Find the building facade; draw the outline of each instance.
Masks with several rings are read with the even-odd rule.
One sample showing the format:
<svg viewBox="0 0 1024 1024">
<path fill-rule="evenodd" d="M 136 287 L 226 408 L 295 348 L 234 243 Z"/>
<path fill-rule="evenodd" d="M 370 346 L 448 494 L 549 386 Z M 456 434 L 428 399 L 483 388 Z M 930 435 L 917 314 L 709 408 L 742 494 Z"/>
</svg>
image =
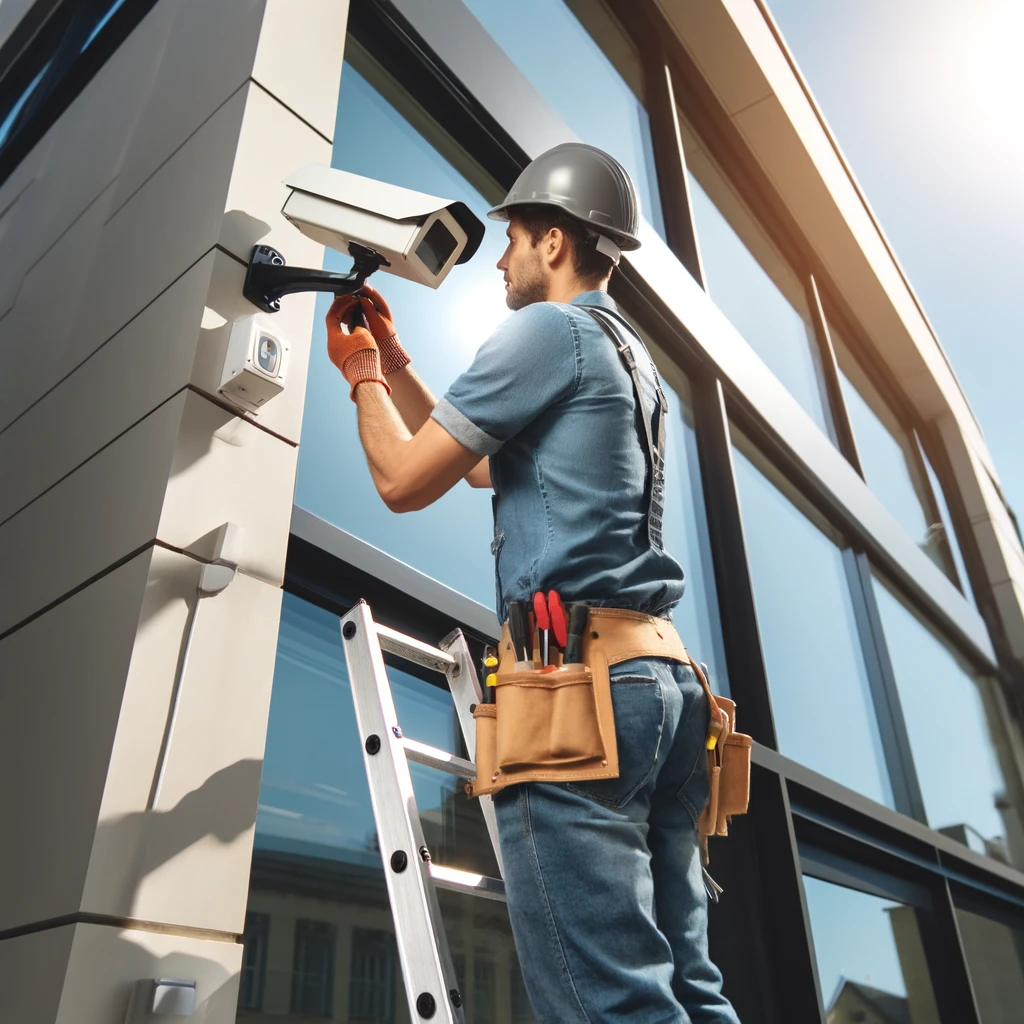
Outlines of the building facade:
<svg viewBox="0 0 1024 1024">
<path fill-rule="evenodd" d="M 425 512 L 396 517 L 377 499 L 356 438 L 354 408 L 325 351 L 326 296 L 289 295 L 272 323 L 292 343 L 288 387 L 255 417 L 223 401 L 217 387 L 232 322 L 254 311 L 240 293 L 251 247 L 272 244 L 294 265 L 345 268 L 346 259 L 307 240 L 280 214 L 288 173 L 316 162 L 465 202 L 481 216 L 535 154 L 577 137 L 615 153 L 641 188 L 643 248 L 625 257 L 611 291 L 649 343 L 670 396 L 666 545 L 682 560 L 689 582 L 675 622 L 755 739 L 751 812 L 712 846 L 712 871 L 726 892 L 711 916 L 711 947 L 744 1024 L 880 1022 L 1011 1024 L 1024 1001 L 1024 551 L 978 425 L 925 315 L 761 0 L 5 0 L 0 9 L 0 350 L 0 1020 L 28 1024 L 122 1022 L 137 979 L 195 980 L 198 1021 L 409 1021 L 337 621 L 361 597 L 379 620 L 434 643 L 458 625 L 476 642 L 495 636 L 488 497 L 461 485 Z M 478 254 L 434 292 L 379 274 L 404 343 L 425 381 L 440 395 L 506 312 L 496 270 L 503 232 L 491 226 Z M 532 1021 L 503 904 L 445 892 L 441 899 L 469 1021 L 509 1024 Z M 436 862 L 494 874 L 480 812 L 446 777 L 417 765 L 413 781 Z M 398 711 L 410 736 L 451 750 L 459 741 L 449 698 L 436 681 L 391 667 Z M 200 573 L 217 558 L 238 567 L 225 590 L 199 597 Z"/>
</svg>

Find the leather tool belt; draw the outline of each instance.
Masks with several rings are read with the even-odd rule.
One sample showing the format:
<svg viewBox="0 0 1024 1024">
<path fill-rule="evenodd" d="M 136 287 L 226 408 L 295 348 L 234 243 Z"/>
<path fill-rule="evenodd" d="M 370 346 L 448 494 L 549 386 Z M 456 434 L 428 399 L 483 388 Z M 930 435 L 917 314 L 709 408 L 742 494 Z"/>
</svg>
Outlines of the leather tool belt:
<svg viewBox="0 0 1024 1024">
<path fill-rule="evenodd" d="M 666 620 L 623 609 L 591 608 L 582 638 L 582 662 L 542 670 L 537 649 L 531 670 L 516 664 L 507 624 L 502 628 L 494 703 L 475 706 L 477 777 L 466 787 L 471 797 L 483 796 L 522 782 L 571 782 L 618 777 L 619 769 L 609 667 L 636 658 L 659 657 L 692 665 L 703 686 L 710 705 L 706 750 L 708 761 L 710 798 L 698 822 L 704 860 L 707 864 L 707 839 L 710 834 L 726 835 L 729 817 L 747 812 L 749 793 L 751 737 L 735 732 L 735 703 L 712 693 L 702 669 L 688 654 L 674 626 Z"/>
</svg>

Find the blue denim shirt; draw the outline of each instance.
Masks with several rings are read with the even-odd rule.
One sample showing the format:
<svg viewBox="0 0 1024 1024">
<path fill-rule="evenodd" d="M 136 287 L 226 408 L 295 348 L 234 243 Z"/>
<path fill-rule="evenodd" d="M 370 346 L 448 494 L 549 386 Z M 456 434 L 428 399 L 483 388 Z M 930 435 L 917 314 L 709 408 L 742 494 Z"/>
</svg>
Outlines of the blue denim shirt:
<svg viewBox="0 0 1024 1024">
<path fill-rule="evenodd" d="M 530 600 L 535 590 L 558 590 L 564 602 L 579 601 L 665 615 L 683 594 L 683 572 L 677 560 L 650 545 L 646 521 L 647 447 L 639 429 L 632 380 L 613 342 L 581 306 L 598 305 L 614 310 L 614 301 L 601 291 L 577 295 L 570 304 L 548 302 L 531 304 L 512 314 L 484 343 L 470 367 L 453 384 L 431 415 L 458 441 L 481 456 L 489 456 L 494 489 L 496 600 L 498 617 L 504 619 L 508 600 Z M 655 374 L 650 356 L 634 341 L 648 409 L 657 408 Z"/>
</svg>

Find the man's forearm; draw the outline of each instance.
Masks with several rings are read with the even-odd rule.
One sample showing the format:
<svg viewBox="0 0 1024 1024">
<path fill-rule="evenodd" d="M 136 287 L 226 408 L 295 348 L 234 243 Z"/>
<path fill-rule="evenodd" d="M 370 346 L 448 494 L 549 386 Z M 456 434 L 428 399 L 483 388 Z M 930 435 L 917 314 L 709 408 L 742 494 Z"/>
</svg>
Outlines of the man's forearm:
<svg viewBox="0 0 1024 1024">
<path fill-rule="evenodd" d="M 416 433 L 424 424 L 437 404 L 437 400 L 410 365 L 406 366 L 388 375 L 387 380 L 392 390 L 391 400 L 411 434 Z"/>
<path fill-rule="evenodd" d="M 388 399 L 384 388 L 372 383 L 358 385 L 356 392 L 358 429 L 361 441 L 375 486 L 386 503 L 390 504 L 390 498 L 402 473 L 402 446 L 410 440 L 411 433 L 402 419 L 394 402 Z M 404 370 L 390 376 L 396 378 Z"/>
</svg>

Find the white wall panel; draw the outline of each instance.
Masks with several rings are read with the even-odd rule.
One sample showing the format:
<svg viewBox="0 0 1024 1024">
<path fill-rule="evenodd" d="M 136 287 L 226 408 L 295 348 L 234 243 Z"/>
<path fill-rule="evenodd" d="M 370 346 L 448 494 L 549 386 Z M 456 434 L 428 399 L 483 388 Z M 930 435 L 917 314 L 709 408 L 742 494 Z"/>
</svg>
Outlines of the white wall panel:
<svg viewBox="0 0 1024 1024">
<path fill-rule="evenodd" d="M 76 925 L 58 1015 L 47 1019 L 46 1024 L 120 1024 L 124 1021 L 132 985 L 136 979 L 166 977 L 195 980 L 197 984 L 197 1010 L 190 1018 L 158 1017 L 153 1020 L 186 1021 L 190 1024 L 234 1024 L 237 1005 L 238 981 L 243 947 L 234 941 L 217 941 L 186 936 L 81 924 Z"/>
<path fill-rule="evenodd" d="M 159 524 L 159 539 L 177 548 L 188 548 L 227 521 L 242 526 L 240 565 L 248 572 L 279 586 L 283 579 L 298 449 L 195 393 L 188 392 L 167 484 L 166 498 Z"/>
<path fill-rule="evenodd" d="M 0 527 L 0 623 L 1 634 L 154 538 L 185 402 L 184 392 L 172 399 Z"/>
<path fill-rule="evenodd" d="M 106 224 L 96 252 L 85 298 L 76 313 L 80 326 L 58 372 L 63 375 L 86 358 L 211 248 L 218 238 L 247 89 L 242 89 L 193 135 Z"/>
<path fill-rule="evenodd" d="M 222 246 L 247 262 L 253 245 L 257 242 L 281 249 L 290 264 L 322 266 L 323 247 L 302 235 L 280 212 L 289 192 L 281 179 L 309 163 L 331 164 L 331 144 L 306 125 L 259 87 L 249 86 L 232 176 L 225 206 L 226 211 L 219 241 Z"/>
<path fill-rule="evenodd" d="M 0 642 L 0 779 L 0 818 L 7 841 L 0 842 L 0 878 L 4 879 L 0 911 L 0 931 L 71 913 L 79 909 L 140 610 L 151 556 L 146 551 Z"/>
<path fill-rule="evenodd" d="M 174 17 L 162 49 L 152 54 L 153 78 L 139 122 L 131 137 L 120 175 L 114 209 L 119 209 L 250 76 L 260 28 L 264 0 L 164 0 L 155 10 L 167 9 Z M 192 185 L 202 187 L 201 178 Z"/>
<path fill-rule="evenodd" d="M 179 707 L 155 811 L 145 813 L 160 744 L 181 641 L 187 627 L 188 609 L 194 607 L 200 566 L 188 557 L 161 550 L 153 558 L 83 899 L 83 909 L 93 912 L 226 931 L 242 931 L 282 594 L 281 590 L 239 573 L 222 593 L 199 602 L 190 654 L 180 690 Z"/>
<path fill-rule="evenodd" d="M 83 327 L 74 313 L 83 300 L 87 283 L 93 271 L 93 259 L 113 193 L 112 187 L 101 194 L 72 225 L 67 231 L 24 276 L 13 307 L 0 322 L 0 349 L 11 354 L 0 377 L 0 430 L 9 425 L 60 379 L 58 368 L 64 363 L 70 340 L 77 336 Z M 12 252 L 18 252 L 15 238 L 7 238 Z M 43 191 L 43 186 L 37 181 L 29 192 Z M 24 234 L 31 234 L 31 221 L 26 221 Z"/>
<path fill-rule="evenodd" d="M 291 0 L 268 0 L 252 77 L 328 139 L 333 139 L 349 6 L 348 0 L 305 0 L 300 8 Z"/>
<path fill-rule="evenodd" d="M 0 477 L 6 484 L 0 492 L 0 524 L 187 384 L 192 367 L 198 330 L 216 256 L 211 252 L 56 387 L 0 434 Z"/>
<path fill-rule="evenodd" d="M 57 1018 L 61 994 L 74 934 L 72 925 L 0 941 L 0 991 L 3 995 L 4 1020 L 17 1024 L 49 1024 Z"/>
</svg>

